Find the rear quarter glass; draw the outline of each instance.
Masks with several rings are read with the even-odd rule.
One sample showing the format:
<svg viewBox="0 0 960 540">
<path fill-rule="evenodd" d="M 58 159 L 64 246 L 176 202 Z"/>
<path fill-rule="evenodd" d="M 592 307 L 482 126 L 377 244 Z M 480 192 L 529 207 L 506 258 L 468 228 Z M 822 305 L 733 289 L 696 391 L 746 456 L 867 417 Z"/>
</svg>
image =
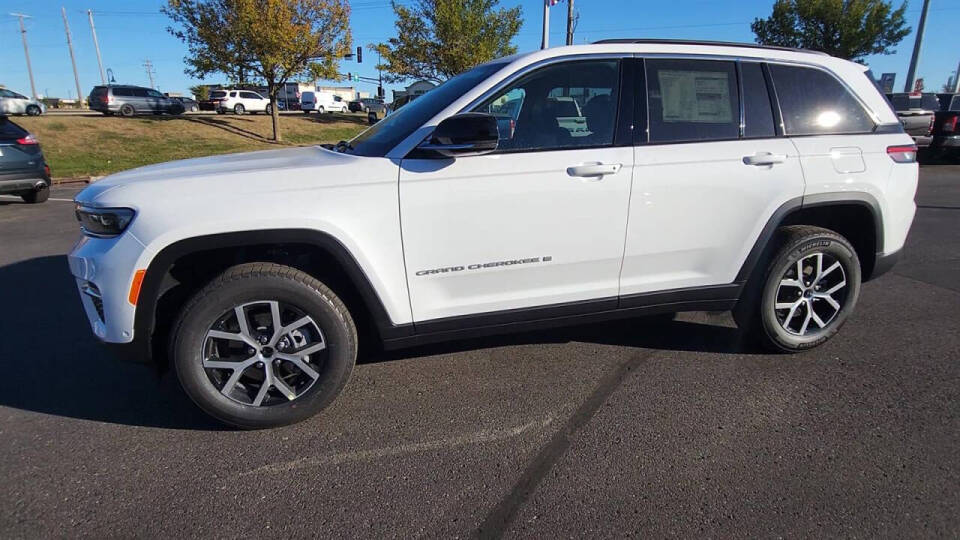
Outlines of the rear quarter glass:
<svg viewBox="0 0 960 540">
<path fill-rule="evenodd" d="M 15 140 L 28 135 L 27 131 L 18 125 L 4 117 L 0 117 L 0 140 Z"/>
</svg>

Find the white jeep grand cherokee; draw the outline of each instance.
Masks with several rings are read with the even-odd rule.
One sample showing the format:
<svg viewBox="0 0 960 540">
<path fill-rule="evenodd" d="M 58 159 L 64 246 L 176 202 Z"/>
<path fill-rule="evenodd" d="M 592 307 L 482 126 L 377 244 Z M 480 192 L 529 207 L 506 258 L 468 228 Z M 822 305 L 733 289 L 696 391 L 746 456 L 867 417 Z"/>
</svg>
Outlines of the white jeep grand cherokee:
<svg viewBox="0 0 960 540">
<path fill-rule="evenodd" d="M 68 258 L 95 335 L 143 360 L 173 366 L 186 393 L 205 411 L 224 422 L 246 428 L 277 426 L 305 419 L 328 405 L 345 385 L 354 365 L 360 332 L 388 348 L 482 334 L 686 310 L 733 310 L 738 325 L 777 351 L 796 351 L 819 345 L 834 335 L 853 311 L 863 282 L 889 269 L 900 252 L 914 215 L 918 174 L 913 143 L 862 65 L 812 52 L 736 44 L 621 40 L 559 48 L 492 61 L 453 78 L 352 139 L 332 147 L 305 147 L 189 160 L 140 168 L 101 179 L 76 196 L 77 214 L 85 235 Z"/>
</svg>

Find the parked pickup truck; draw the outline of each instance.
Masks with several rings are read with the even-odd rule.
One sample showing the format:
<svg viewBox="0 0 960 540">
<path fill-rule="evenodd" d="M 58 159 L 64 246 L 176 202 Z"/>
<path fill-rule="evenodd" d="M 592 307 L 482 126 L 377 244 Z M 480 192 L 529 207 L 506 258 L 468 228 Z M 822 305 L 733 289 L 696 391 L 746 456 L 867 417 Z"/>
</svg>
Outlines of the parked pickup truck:
<svg viewBox="0 0 960 540">
<path fill-rule="evenodd" d="M 934 114 L 940 108 L 936 93 L 915 94 L 907 93 L 894 93 L 887 96 L 907 134 L 913 138 L 918 147 L 922 148 L 930 145 L 932 139 L 930 135 L 932 127 Z"/>
<path fill-rule="evenodd" d="M 936 111 L 931 132 L 932 138 L 930 149 L 937 157 L 953 159 L 960 159 L 960 94 L 939 94 L 940 109 Z"/>
</svg>

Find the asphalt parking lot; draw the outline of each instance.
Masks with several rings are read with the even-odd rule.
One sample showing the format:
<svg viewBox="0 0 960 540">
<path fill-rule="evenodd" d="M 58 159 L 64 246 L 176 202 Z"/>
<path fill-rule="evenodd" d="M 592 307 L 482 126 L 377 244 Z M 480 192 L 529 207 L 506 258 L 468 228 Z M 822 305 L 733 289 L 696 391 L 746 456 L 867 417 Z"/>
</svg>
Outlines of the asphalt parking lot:
<svg viewBox="0 0 960 540">
<path fill-rule="evenodd" d="M 446 344 L 363 359 L 342 396 L 323 414 L 290 428 L 255 432 L 229 431 L 206 419 L 178 389 L 174 380 L 106 357 L 88 328 L 64 256 L 79 235 L 69 200 L 77 190 L 56 189 L 50 202 L 34 207 L 0 196 L 0 364 L 0 533 L 1 537 L 258 536 L 296 537 L 611 536 L 754 537 L 758 536 L 957 537 L 960 527 L 960 165 L 923 166 L 917 214 L 903 259 L 893 272 L 864 286 L 857 310 L 838 337 L 819 349 L 793 356 L 765 355 L 746 347 L 727 314 L 683 314 L 672 322 L 637 320 Z"/>
</svg>

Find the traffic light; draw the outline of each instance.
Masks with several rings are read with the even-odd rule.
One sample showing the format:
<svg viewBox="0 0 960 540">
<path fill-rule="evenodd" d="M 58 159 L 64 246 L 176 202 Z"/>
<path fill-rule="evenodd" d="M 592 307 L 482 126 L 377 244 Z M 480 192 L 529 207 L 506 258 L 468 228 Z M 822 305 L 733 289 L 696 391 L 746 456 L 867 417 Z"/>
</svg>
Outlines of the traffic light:
<svg viewBox="0 0 960 540">
<path fill-rule="evenodd" d="M 358 46 L 357 49 L 357 61 L 358 63 L 362 63 L 362 58 L 363 58 L 362 54 L 362 50 L 363 50 L 361 46 Z"/>
<path fill-rule="evenodd" d="M 383 99 L 385 96 L 385 92 L 383 87 L 382 86 L 378 86 L 377 93 L 379 98 Z"/>
<path fill-rule="evenodd" d="M 347 76 L 347 80 L 350 81 L 354 80 L 353 79 L 353 74 L 348 72 Z"/>
<path fill-rule="evenodd" d="M 559 2 L 559 0 L 545 0 L 548 7 L 552 7 L 558 4 Z"/>
</svg>

